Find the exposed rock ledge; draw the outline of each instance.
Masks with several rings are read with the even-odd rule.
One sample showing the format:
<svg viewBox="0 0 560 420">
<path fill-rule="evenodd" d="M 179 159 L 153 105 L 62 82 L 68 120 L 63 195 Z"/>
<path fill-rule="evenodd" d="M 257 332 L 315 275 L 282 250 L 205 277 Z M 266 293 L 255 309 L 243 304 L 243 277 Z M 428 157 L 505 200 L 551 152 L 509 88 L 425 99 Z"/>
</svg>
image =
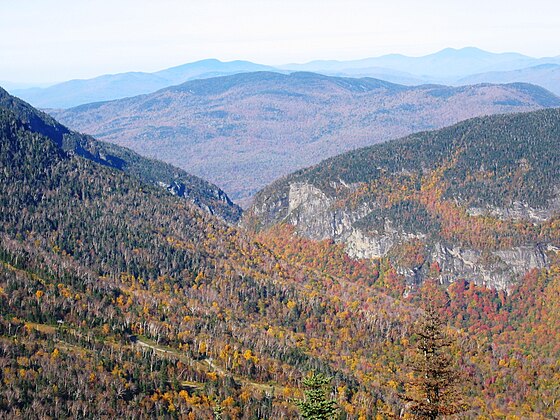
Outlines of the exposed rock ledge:
<svg viewBox="0 0 560 420">
<path fill-rule="evenodd" d="M 538 208 L 530 207 L 528 204 L 517 201 L 513 202 L 513 206 L 504 209 L 496 207 L 481 208 L 475 207 L 469 208 L 467 211 L 470 216 L 490 215 L 503 220 L 507 219 L 522 220 L 528 220 L 536 223 L 545 221 L 549 219 L 560 211 L 560 188 L 555 188 L 554 193 L 554 197 L 550 200 L 549 205 L 545 208 Z"/>
<path fill-rule="evenodd" d="M 355 227 L 354 223 L 369 214 L 376 207 L 364 205 L 356 210 L 349 212 L 336 207 L 333 200 L 318 188 L 307 183 L 292 183 L 289 188 L 287 212 L 284 220 L 295 226 L 297 233 L 316 240 L 331 239 L 344 244 L 349 255 L 355 258 L 376 258 L 386 256 L 394 244 L 414 238 L 422 238 L 421 234 L 400 232 L 387 222 L 382 233 L 367 233 Z M 479 250 L 463 249 L 457 246 L 436 243 L 430 247 L 427 262 L 437 262 L 441 269 L 441 281 L 447 283 L 460 279 L 465 279 L 500 289 L 508 289 L 512 283 L 529 270 L 546 266 L 548 262 L 546 246 L 538 245 L 521 246 L 510 249 L 485 252 Z M 398 269 L 412 282 L 421 281 L 424 270 L 423 266 L 412 269 Z"/>
</svg>

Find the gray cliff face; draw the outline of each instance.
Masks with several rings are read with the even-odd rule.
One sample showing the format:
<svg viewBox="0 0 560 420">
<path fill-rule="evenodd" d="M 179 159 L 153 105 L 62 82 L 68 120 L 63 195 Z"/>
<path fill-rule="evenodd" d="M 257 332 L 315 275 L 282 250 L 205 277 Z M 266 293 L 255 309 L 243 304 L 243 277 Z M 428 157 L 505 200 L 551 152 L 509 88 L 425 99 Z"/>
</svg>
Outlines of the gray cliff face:
<svg viewBox="0 0 560 420">
<path fill-rule="evenodd" d="M 291 184 L 279 194 L 267 197 L 266 201 L 261 201 L 253 210 L 260 219 L 265 221 L 265 225 L 281 222 L 292 224 L 298 234 L 315 240 L 332 239 L 345 245 L 347 253 L 353 258 L 377 258 L 387 256 L 395 245 L 414 239 L 426 239 L 426 235 L 418 232 L 405 232 L 386 219 L 383 230 L 375 231 L 365 231 L 357 227 L 357 222 L 376 209 L 376 204 L 364 204 L 353 210 L 337 207 L 336 200 L 315 186 L 308 183 L 296 182 Z M 424 266 L 409 268 L 397 267 L 398 271 L 406 277 L 410 283 L 420 283 L 427 273 L 431 263 L 437 263 L 441 269 L 440 282 L 449 283 L 459 279 L 463 279 L 488 286 L 506 290 L 529 270 L 544 268 L 548 262 L 547 252 L 555 251 L 551 248 L 541 244 L 519 246 L 514 248 L 492 251 L 484 251 L 463 248 L 456 245 L 428 241 L 428 253 Z"/>
<path fill-rule="evenodd" d="M 387 234 L 372 236 L 368 236 L 358 229 L 353 229 L 351 234 L 346 238 L 346 251 L 351 257 L 358 258 L 378 258 L 386 255 L 396 242 L 397 238 L 391 234 Z"/>
<path fill-rule="evenodd" d="M 470 208 L 467 210 L 469 215 L 473 216 L 488 215 L 504 220 L 508 219 L 521 220 L 527 220 L 538 223 L 549 219 L 560 210 L 560 188 L 555 188 L 555 197 L 551 199 L 548 208 L 537 208 L 531 207 L 525 203 L 515 201 L 511 207 L 507 208 L 487 207 L 489 208 Z"/>
<path fill-rule="evenodd" d="M 448 284 L 456 279 L 471 279 L 480 284 L 506 290 L 518 279 L 529 270 L 544 268 L 548 262 L 546 251 L 541 245 L 515 247 L 511 249 L 487 252 L 457 247 L 448 247 L 439 243 L 432 249 L 431 259 L 439 264 L 441 271 L 441 281 Z"/>
<path fill-rule="evenodd" d="M 345 241 L 352 231 L 352 224 L 356 221 L 363 217 L 372 210 L 368 207 L 362 207 L 351 213 L 336 208 L 335 201 L 319 189 L 307 183 L 295 183 L 290 185 L 288 197 L 288 212 L 286 220 L 296 227 L 297 232 L 313 239 L 320 240 L 330 238 L 340 241 Z"/>
</svg>

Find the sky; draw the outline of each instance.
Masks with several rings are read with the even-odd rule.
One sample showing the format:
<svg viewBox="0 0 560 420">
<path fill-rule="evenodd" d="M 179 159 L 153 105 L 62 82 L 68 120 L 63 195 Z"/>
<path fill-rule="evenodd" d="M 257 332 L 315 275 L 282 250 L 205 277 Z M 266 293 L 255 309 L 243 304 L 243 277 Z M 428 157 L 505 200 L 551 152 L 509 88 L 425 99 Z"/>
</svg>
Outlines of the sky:
<svg viewBox="0 0 560 420">
<path fill-rule="evenodd" d="M 241 0 L 0 0 L 0 81 L 27 83 L 48 83 L 128 71 L 154 71 L 206 58 L 217 58 L 225 61 L 241 59 L 272 65 L 323 59 L 349 60 L 398 53 L 414 56 L 429 54 L 447 47 L 459 48 L 473 46 L 494 52 L 518 52 L 535 57 L 560 56 L 560 0 Z"/>
</svg>

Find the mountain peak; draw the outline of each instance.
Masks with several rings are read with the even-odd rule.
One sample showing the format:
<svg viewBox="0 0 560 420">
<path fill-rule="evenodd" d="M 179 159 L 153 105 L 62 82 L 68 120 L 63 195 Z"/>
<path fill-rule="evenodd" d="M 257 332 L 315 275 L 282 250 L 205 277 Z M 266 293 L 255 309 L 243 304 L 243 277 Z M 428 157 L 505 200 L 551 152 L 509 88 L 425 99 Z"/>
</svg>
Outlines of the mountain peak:
<svg viewBox="0 0 560 420">
<path fill-rule="evenodd" d="M 523 57 L 521 54 L 513 53 L 493 53 L 476 47 L 468 46 L 470 47 L 454 48 L 446 48 L 439 51 L 431 55 L 432 57 L 449 58 L 473 59 L 490 58 L 497 56 L 504 55 L 512 55 Z"/>
</svg>

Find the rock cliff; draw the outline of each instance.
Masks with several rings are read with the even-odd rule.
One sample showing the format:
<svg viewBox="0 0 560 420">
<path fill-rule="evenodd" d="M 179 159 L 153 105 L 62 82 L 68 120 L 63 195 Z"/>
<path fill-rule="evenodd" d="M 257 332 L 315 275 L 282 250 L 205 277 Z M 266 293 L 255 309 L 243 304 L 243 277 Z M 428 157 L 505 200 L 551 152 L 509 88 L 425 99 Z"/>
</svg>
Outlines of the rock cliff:
<svg viewBox="0 0 560 420">
<path fill-rule="evenodd" d="M 294 225 L 296 233 L 317 240 L 330 239 L 344 244 L 348 255 L 357 258 L 389 258 L 399 271 L 412 283 L 420 282 L 427 276 L 437 276 L 443 284 L 462 279 L 506 290 L 529 270 L 547 266 L 551 252 L 557 252 L 559 244 L 560 174 L 559 170 L 560 110 L 554 110 L 510 116 L 500 116 L 471 120 L 447 129 L 417 135 L 332 158 L 315 167 L 300 171 L 278 181 L 259 193 L 245 221 L 259 230 L 279 223 Z M 402 252 L 416 252 L 415 264 L 411 264 Z M 493 171 L 481 169 L 492 165 Z M 520 160 L 530 164 L 519 165 Z"/>
</svg>

